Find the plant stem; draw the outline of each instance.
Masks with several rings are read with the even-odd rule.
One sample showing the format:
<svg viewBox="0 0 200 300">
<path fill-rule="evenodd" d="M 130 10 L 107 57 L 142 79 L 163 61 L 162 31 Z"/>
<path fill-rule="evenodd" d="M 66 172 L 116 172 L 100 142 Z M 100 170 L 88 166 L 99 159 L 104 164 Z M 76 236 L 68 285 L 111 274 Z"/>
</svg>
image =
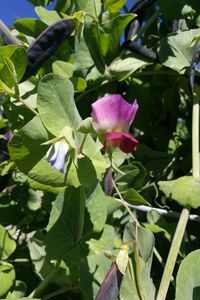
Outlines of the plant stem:
<svg viewBox="0 0 200 300">
<path fill-rule="evenodd" d="M 135 222 L 137 226 L 141 226 L 140 225 L 137 219 L 134 215 L 131 210 L 128 206 L 126 202 L 123 198 L 114 180 L 112 181 L 113 183 L 113 185 L 117 193 L 120 198 L 122 204 L 126 209 L 132 218 L 134 222 Z"/>
<path fill-rule="evenodd" d="M 4 24 L 2 20 L 0 20 L 0 31 L 4 32 L 3 33 L 7 38 L 8 40 L 9 38 L 10 43 L 13 44 L 17 45 L 22 46 L 22 42 L 14 36 L 12 34 L 9 28 Z"/>
<path fill-rule="evenodd" d="M 189 216 L 190 209 L 188 208 L 183 208 L 177 227 L 174 236 L 169 253 L 165 268 L 163 274 L 162 278 L 157 297 L 156 299 L 159 300 L 164 300 L 166 297 L 168 289 L 172 275 L 176 261 L 180 247 L 185 230 Z"/>
<path fill-rule="evenodd" d="M 174 236 L 168 256 L 168 257 L 162 278 L 157 297 L 156 300 L 164 300 L 166 297 L 170 281 L 174 268 L 180 247 L 185 230 L 189 217 L 190 211 L 190 207 L 185 207 L 182 211 Z M 192 116 L 192 170 L 193 177 L 199 180 L 199 103 L 196 97 L 194 97 L 193 109 Z"/>
<path fill-rule="evenodd" d="M 77 235 L 75 241 L 75 243 L 79 243 L 82 237 L 84 227 L 85 211 L 85 196 L 83 187 L 80 187 L 80 205 L 79 218 L 79 222 Z"/>
<path fill-rule="evenodd" d="M 24 105 L 30 110 L 37 116 L 38 114 L 38 112 L 32 107 L 24 100 L 23 100 L 19 95 L 16 99 L 22 103 Z"/>
<path fill-rule="evenodd" d="M 71 291 L 77 288 L 78 287 L 72 287 L 64 286 L 55 291 L 48 294 L 41 298 L 41 300 L 47 300 L 52 298 L 58 295 L 64 294 L 66 291 Z"/>
<path fill-rule="evenodd" d="M 195 96 L 194 99 L 193 109 L 192 128 L 192 171 L 193 177 L 198 180 L 199 180 L 200 169 L 199 164 L 199 103 Z"/>
<path fill-rule="evenodd" d="M 49 284 L 52 280 L 60 271 L 60 262 L 57 262 L 57 264 L 55 268 L 54 268 L 52 272 L 50 272 L 47 276 L 37 287 L 29 296 L 30 298 L 34 297 L 38 297 Z"/>
<path fill-rule="evenodd" d="M 135 268 L 135 276 L 137 289 L 139 298 L 141 299 L 139 300 L 145 300 L 145 296 L 143 291 L 143 287 L 141 281 L 141 271 L 140 256 L 139 249 L 137 241 L 137 238 L 134 242 L 134 252 Z"/>
</svg>

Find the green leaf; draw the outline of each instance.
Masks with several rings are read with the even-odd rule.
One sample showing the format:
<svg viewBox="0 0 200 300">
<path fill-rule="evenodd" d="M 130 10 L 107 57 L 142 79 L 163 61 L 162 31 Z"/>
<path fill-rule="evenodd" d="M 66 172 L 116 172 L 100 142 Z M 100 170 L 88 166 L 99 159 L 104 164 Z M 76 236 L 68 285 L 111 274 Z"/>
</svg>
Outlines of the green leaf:
<svg viewBox="0 0 200 300">
<path fill-rule="evenodd" d="M 11 239 L 9 235 L 5 229 L 1 224 L 0 226 L 0 259 L 3 260 L 8 258 L 15 250 L 16 246 L 16 242 L 12 239 Z"/>
<path fill-rule="evenodd" d="M 14 267 L 10 264 L 6 262 L 0 261 L 0 280 L 1 284 L 0 289 L 0 295 L 1 297 L 7 293 L 14 284 L 15 276 L 15 272 Z"/>
<path fill-rule="evenodd" d="M 155 298 L 155 288 L 152 280 L 150 274 L 151 276 L 151 269 L 152 259 L 149 259 L 149 261 L 145 263 L 140 257 L 140 265 L 141 273 L 140 271 L 141 281 L 142 287 L 145 295 L 145 299 L 152 300 L 156 299 Z M 132 300 L 139 300 L 141 299 L 138 294 L 138 291 L 135 280 L 135 276 L 130 271 L 130 267 L 126 272 L 124 277 L 123 278 L 122 284 L 120 290 L 120 297 L 121 299 Z M 133 270 L 133 265 L 132 268 Z"/>
<path fill-rule="evenodd" d="M 95 188 L 91 194 L 86 201 L 86 206 L 90 216 L 90 219 L 93 225 L 93 232 L 98 232 L 102 230 L 105 224 L 107 216 L 107 206 L 109 202 L 110 198 L 111 197 L 106 196 L 102 190 L 100 184 L 97 184 Z"/>
<path fill-rule="evenodd" d="M 73 96 L 74 96 L 74 91 L 73 86 L 70 80 L 65 79 L 57 74 L 49 74 L 40 81 L 38 88 L 38 94 L 37 103 L 40 116 L 46 128 L 56 136 L 60 136 L 62 129 L 66 126 L 70 126 L 73 130 L 77 128 L 81 120 L 78 112 L 76 108 Z"/>
<path fill-rule="evenodd" d="M 18 81 L 17 75 L 14 64 L 13 64 L 12 60 L 8 57 L 4 57 L 4 60 L 9 71 L 12 77 L 14 86 L 15 94 L 17 96 L 21 95 L 19 94 Z"/>
<path fill-rule="evenodd" d="M 162 181 L 158 182 L 159 188 L 164 192 L 167 197 L 171 196 L 172 199 L 176 201 L 181 205 L 184 206 L 189 206 L 193 208 L 196 208 L 200 206 L 200 184 L 194 177 L 190 176 L 184 176 L 175 180 L 169 181 Z"/>
<path fill-rule="evenodd" d="M 194 47 L 190 47 L 190 45 L 194 37 L 200 34 L 200 29 L 190 29 L 192 30 L 184 31 L 178 31 L 177 33 L 171 34 L 161 39 L 160 42 L 158 49 L 158 56 L 161 63 L 166 66 L 172 69 L 173 69 L 181 74 L 184 74 L 189 66 L 194 52 Z"/>
<path fill-rule="evenodd" d="M 79 77 L 72 77 L 71 80 L 74 86 L 75 93 L 76 92 L 83 92 L 87 87 L 87 83 L 83 78 Z"/>
<path fill-rule="evenodd" d="M 178 272 L 176 280 L 176 300 L 186 300 L 190 299 L 197 300 L 200 298 L 200 275 L 199 271 L 200 257 L 200 250 L 195 250 L 185 257 L 180 266 Z"/>
<path fill-rule="evenodd" d="M 90 300 L 95 299 L 95 295 L 96 295 L 98 291 L 100 286 L 104 280 L 105 276 L 110 268 L 112 262 L 102 254 L 97 254 L 99 255 L 90 255 L 82 260 L 81 262 L 80 269 L 80 280 L 81 290 L 84 296 L 84 299 Z"/>
<path fill-rule="evenodd" d="M 22 18 L 24 19 L 19 19 L 15 20 L 15 21 L 14 25 L 17 30 L 25 34 L 26 35 L 32 36 L 35 38 L 37 38 L 42 31 L 46 29 L 47 26 L 42 22 L 39 20 L 31 18 Z"/>
<path fill-rule="evenodd" d="M 0 47 L 0 77 L 4 84 L 5 84 L 9 87 L 12 87 L 14 84 L 13 79 L 7 67 L 5 62 L 4 57 L 8 57 L 11 60 L 15 67 L 17 75 L 18 81 L 20 81 L 25 71 L 27 59 L 26 56 L 26 52 L 24 48 L 22 47 L 17 46 L 13 45 L 8 45 L 10 46 L 6 46 Z"/>
<path fill-rule="evenodd" d="M 128 189 L 126 193 L 123 196 L 126 201 L 130 204 L 135 205 L 149 205 L 150 207 L 150 203 L 143 198 L 134 188 L 129 188 L 131 189 Z"/>
<path fill-rule="evenodd" d="M 121 81 L 132 75 L 134 72 L 143 67 L 149 64 L 151 64 L 148 60 L 140 59 L 142 58 L 135 56 L 137 55 L 129 55 L 128 57 L 122 58 L 119 57 L 114 60 L 110 65 L 108 68 L 108 72 L 114 77 L 115 77 L 120 81 Z"/>
<path fill-rule="evenodd" d="M 27 288 L 24 282 L 22 281 L 16 280 L 15 283 L 15 285 L 13 289 L 12 296 L 14 296 L 18 299 L 24 298 L 22 297 L 25 296 L 27 289 Z"/>
<path fill-rule="evenodd" d="M 0 80 L 0 90 L 1 90 L 7 94 L 8 95 L 14 98 L 15 97 L 15 93 L 5 84 Z"/>
<path fill-rule="evenodd" d="M 126 2 L 126 0 L 105 0 L 105 9 L 111 12 L 112 13 L 114 13 L 118 11 L 123 7 Z"/>
<path fill-rule="evenodd" d="M 124 232 L 123 243 L 130 243 L 131 240 L 137 240 L 141 256 L 146 263 L 150 258 L 151 258 L 153 253 L 153 249 L 155 242 L 154 236 L 151 231 L 141 226 L 137 227 L 137 229 L 136 230 L 136 226 L 132 224 L 127 224 Z"/>
<path fill-rule="evenodd" d="M 91 239 L 87 242 L 88 246 L 89 244 L 90 254 L 101 254 L 106 250 L 112 250 L 114 245 L 115 232 L 113 227 L 109 225 L 105 225 L 104 228 L 103 232 L 99 239 Z"/>
<path fill-rule="evenodd" d="M 77 10 L 81 10 L 85 12 L 94 16 L 98 17 L 101 12 L 101 1 L 99 0 L 76 0 Z"/>
<path fill-rule="evenodd" d="M 53 62 L 52 66 L 53 72 L 57 74 L 62 76 L 63 77 L 68 79 L 72 77 L 73 75 L 73 65 L 70 63 L 62 61 L 56 60 L 58 61 Z"/>
<path fill-rule="evenodd" d="M 45 8 L 41 6 L 37 6 L 35 9 L 35 11 L 41 20 L 43 22 L 48 25 L 50 25 L 60 20 L 61 20 L 61 18 L 58 13 L 54 10 L 51 11 L 46 9 Z"/>
</svg>

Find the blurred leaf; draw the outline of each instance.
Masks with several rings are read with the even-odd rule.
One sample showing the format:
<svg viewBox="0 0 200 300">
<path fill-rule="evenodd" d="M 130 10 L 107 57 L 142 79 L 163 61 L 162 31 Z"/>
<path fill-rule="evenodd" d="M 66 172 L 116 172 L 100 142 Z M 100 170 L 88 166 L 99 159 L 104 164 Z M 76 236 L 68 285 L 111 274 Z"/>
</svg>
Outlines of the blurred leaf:
<svg viewBox="0 0 200 300">
<path fill-rule="evenodd" d="M 191 29 L 191 30 L 180 32 L 182 31 L 172 34 L 168 35 L 168 36 L 161 39 L 160 42 L 158 49 L 158 56 L 161 63 L 166 66 L 172 69 L 173 69 L 181 74 L 184 74 L 189 66 L 194 52 L 194 48 L 190 47 L 189 47 L 193 39 L 196 35 L 200 34 L 200 29 Z"/>
<path fill-rule="evenodd" d="M 81 119 L 75 106 L 73 95 L 74 95 L 74 91 L 72 83 L 68 80 L 56 74 L 49 74 L 40 81 L 38 88 L 38 96 L 37 103 L 40 116 L 46 128 L 56 136 L 59 136 L 64 127 L 67 126 L 76 129 L 80 123 Z"/>
<path fill-rule="evenodd" d="M 187 300 L 189 299 L 198 300 L 200 296 L 200 275 L 198 267 L 200 263 L 200 250 L 195 250 L 188 254 L 182 261 L 177 274 L 176 283 L 176 300 Z"/>
<path fill-rule="evenodd" d="M 27 288 L 24 282 L 22 281 L 16 280 L 15 283 L 15 285 L 13 289 L 12 296 L 17 297 L 15 298 L 20 299 L 24 297 L 26 293 L 27 289 Z"/>
<path fill-rule="evenodd" d="M 8 57 L 11 60 L 15 67 L 17 75 L 18 80 L 19 82 L 22 78 L 25 71 L 27 58 L 26 60 L 26 53 L 24 48 L 22 47 L 17 46 L 13 45 L 8 45 L 10 46 L 6 46 L 0 47 L 0 77 L 4 84 L 5 84 L 9 87 L 12 87 L 14 83 L 11 75 L 5 63 L 4 57 Z"/>
<path fill-rule="evenodd" d="M 73 65 L 67 62 L 56 60 L 58 61 L 56 61 L 52 64 L 52 68 L 54 73 L 62 76 L 63 77 L 68 79 L 72 77 L 73 75 Z"/>
<path fill-rule="evenodd" d="M 101 1 L 99 0 L 76 0 L 77 10 L 81 10 L 96 17 L 98 17 L 101 11 Z"/>
<path fill-rule="evenodd" d="M 126 2 L 126 0 L 117 0 L 119 1 L 113 0 L 105 0 L 105 4 L 104 5 L 106 10 L 110 11 L 112 13 L 119 11 L 124 5 Z"/>
<path fill-rule="evenodd" d="M 130 76 L 136 71 L 146 65 L 150 64 L 151 63 L 147 60 L 144 60 L 138 57 L 132 55 L 128 55 L 130 56 L 122 58 L 119 57 L 114 60 L 113 60 L 108 69 L 108 71 L 112 76 L 117 78 L 120 82 L 121 81 Z"/>
<path fill-rule="evenodd" d="M 0 226 L 0 259 L 3 260 L 8 258 L 15 250 L 16 246 L 16 242 L 12 239 L 11 239 L 9 235 L 5 229 L 1 224 Z"/>
<path fill-rule="evenodd" d="M 97 254 L 99 255 L 90 255 L 86 258 L 82 259 L 80 267 L 80 281 L 81 289 L 83 293 L 85 299 L 90 300 L 94 300 L 99 288 L 103 281 L 107 273 L 110 268 L 112 262 L 102 254 Z M 93 276 L 90 275 L 92 274 Z"/>
<path fill-rule="evenodd" d="M 101 235 L 99 239 L 90 239 L 87 243 L 91 252 L 91 254 L 101 254 L 106 250 L 112 250 L 114 245 L 115 232 L 113 227 L 105 224 L 102 235 Z"/>
<path fill-rule="evenodd" d="M 135 205 L 146 205 L 150 206 L 150 203 L 143 198 L 134 188 L 129 188 L 131 189 L 128 189 L 126 193 L 123 196 L 126 201 L 130 204 Z"/>
<path fill-rule="evenodd" d="M 42 22 L 39 20 L 31 18 L 22 18 L 24 19 L 19 19 L 15 20 L 15 21 L 14 25 L 17 30 L 27 35 L 33 36 L 34 38 L 38 37 L 41 32 L 46 29 L 47 26 Z"/>
<path fill-rule="evenodd" d="M 110 197 L 105 195 L 100 185 L 101 184 L 97 184 L 95 188 L 89 196 L 86 201 L 86 207 L 90 216 L 90 219 L 93 225 L 93 232 L 98 232 L 102 230 L 105 224 L 107 217 L 107 206 L 109 202 L 110 198 Z"/>
<path fill-rule="evenodd" d="M 172 199 L 177 201 L 180 205 L 185 206 L 189 206 L 193 208 L 196 208 L 200 206 L 200 184 L 194 177 L 190 176 L 184 176 L 175 180 L 167 181 L 159 181 L 159 188 L 164 192 L 167 197 L 171 197 Z"/>
<path fill-rule="evenodd" d="M 12 91 L 14 90 L 12 90 L 5 84 L 0 80 L 0 91 L 1 91 L 12 97 L 15 97 L 15 93 Z"/>
<path fill-rule="evenodd" d="M 71 80 L 74 86 L 75 93 L 76 92 L 83 92 L 87 87 L 87 82 L 81 77 L 72 77 Z"/>
<path fill-rule="evenodd" d="M 151 258 L 153 253 L 153 249 L 155 242 L 154 236 L 151 231 L 141 226 L 137 227 L 137 229 L 136 230 L 136 226 L 132 224 L 127 224 L 125 229 L 123 239 L 123 243 L 127 243 L 131 245 L 130 242 L 133 240 L 137 240 L 137 241 L 142 259 L 146 262 Z"/>
<path fill-rule="evenodd" d="M 14 267 L 10 264 L 6 262 L 0 261 L 0 280 L 1 284 L 0 289 L 0 295 L 1 297 L 7 293 L 14 284 L 15 276 L 15 272 Z"/>
<path fill-rule="evenodd" d="M 48 25 L 54 24 L 53 23 L 58 21 L 62 19 L 61 18 L 58 13 L 54 10 L 51 11 L 41 6 L 37 6 L 35 9 L 35 11 L 41 20 L 43 22 Z"/>
</svg>

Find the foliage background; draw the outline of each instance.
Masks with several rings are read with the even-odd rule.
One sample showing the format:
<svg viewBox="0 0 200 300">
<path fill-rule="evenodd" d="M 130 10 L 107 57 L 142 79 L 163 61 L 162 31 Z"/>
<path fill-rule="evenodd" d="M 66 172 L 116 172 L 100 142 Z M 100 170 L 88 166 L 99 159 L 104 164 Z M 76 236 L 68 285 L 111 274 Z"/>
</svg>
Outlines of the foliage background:
<svg viewBox="0 0 200 300">
<path fill-rule="evenodd" d="M 94 299 L 113 262 L 104 254 L 105 249 L 113 259 L 119 258 L 121 246 L 128 243 L 129 248 L 125 253 L 121 263 L 126 270 L 119 293 L 118 299 L 155 299 L 163 272 L 163 264 L 166 260 L 177 224 L 179 215 L 174 216 L 170 211 L 180 213 L 183 205 L 191 208 L 191 214 L 199 215 L 199 184 L 192 176 L 192 116 L 193 102 L 198 103 L 199 89 L 197 68 L 195 80 L 195 93 L 191 92 L 188 79 L 189 70 L 200 33 L 200 8 L 196 1 L 157 1 L 140 12 L 142 28 L 134 38 L 137 43 L 157 53 L 155 62 L 137 51 L 131 51 L 122 46 L 122 35 L 129 23 L 137 18 L 136 14 L 126 11 L 125 1 L 94 1 L 56 1 L 55 11 L 49 11 L 38 5 L 46 5 L 51 1 L 32 1 L 39 19 L 19 19 L 14 22 L 12 34 L 22 42 L 22 46 L 6 45 L 1 38 L 0 57 L 1 101 L 1 150 L 0 247 L 0 277 L 1 281 L 0 294 L 1 299 Z M 69 171 L 66 177 L 48 165 L 45 156 L 49 146 L 43 144 L 58 135 L 64 126 L 70 126 L 75 132 L 75 144 L 80 145 L 88 129 L 82 121 L 91 116 L 91 104 L 104 94 L 120 93 L 130 104 L 137 98 L 139 105 L 139 111 L 130 132 L 139 140 L 140 144 L 131 156 L 116 150 L 113 161 L 115 168 L 113 175 L 115 186 L 111 197 L 104 194 L 104 177 L 109 164 L 108 156 L 101 151 L 101 144 L 94 134 L 89 131 L 84 147 L 84 155 L 68 166 Z M 174 279 L 169 288 L 167 299 L 199 299 L 200 280 L 197 262 L 199 258 L 199 218 L 188 223 L 173 273 Z M 67 15 L 73 16 L 80 11 L 85 13 L 76 14 L 76 29 L 43 64 L 36 75 L 22 81 L 27 65 L 26 49 L 45 28 Z M 167 213 L 165 217 L 157 209 L 146 212 L 134 208 L 131 214 L 127 211 L 127 205 L 142 205 L 146 207 L 163 208 Z M 15 133 L 8 144 L 4 135 L 8 131 Z M 21 99 L 38 112 L 37 116 L 22 103 Z M 127 267 L 127 252 L 129 256 L 129 262 Z M 163 261 L 159 262 L 157 257 L 162 257 Z"/>
</svg>

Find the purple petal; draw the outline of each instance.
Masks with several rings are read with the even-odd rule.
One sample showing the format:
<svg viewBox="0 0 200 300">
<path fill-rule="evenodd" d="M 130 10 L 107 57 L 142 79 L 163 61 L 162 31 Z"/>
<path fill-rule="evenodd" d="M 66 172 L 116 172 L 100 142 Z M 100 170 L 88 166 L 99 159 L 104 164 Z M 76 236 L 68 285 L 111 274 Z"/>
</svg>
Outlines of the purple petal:
<svg viewBox="0 0 200 300">
<path fill-rule="evenodd" d="M 48 162 L 53 168 L 58 170 L 63 173 L 67 172 L 66 171 L 65 163 L 66 163 L 69 147 L 67 143 L 63 141 L 58 141 L 50 147 L 46 154 L 46 158 Z"/>
<path fill-rule="evenodd" d="M 5 133 L 3 137 L 4 140 L 8 141 L 12 138 L 13 134 L 11 131 L 9 131 Z"/>
<path fill-rule="evenodd" d="M 104 147 L 106 151 L 110 148 L 120 148 L 123 152 L 128 153 L 132 152 L 139 142 L 130 134 L 128 133 L 124 133 L 110 132 L 112 133 L 107 133 L 105 137 Z"/>
<path fill-rule="evenodd" d="M 106 96 L 98 100 L 92 104 L 92 123 L 95 130 L 100 134 L 108 132 L 121 132 L 128 131 L 130 126 L 134 119 L 138 109 L 138 105 L 136 99 L 132 105 L 125 101 L 121 95 L 117 94 Z"/>
</svg>

